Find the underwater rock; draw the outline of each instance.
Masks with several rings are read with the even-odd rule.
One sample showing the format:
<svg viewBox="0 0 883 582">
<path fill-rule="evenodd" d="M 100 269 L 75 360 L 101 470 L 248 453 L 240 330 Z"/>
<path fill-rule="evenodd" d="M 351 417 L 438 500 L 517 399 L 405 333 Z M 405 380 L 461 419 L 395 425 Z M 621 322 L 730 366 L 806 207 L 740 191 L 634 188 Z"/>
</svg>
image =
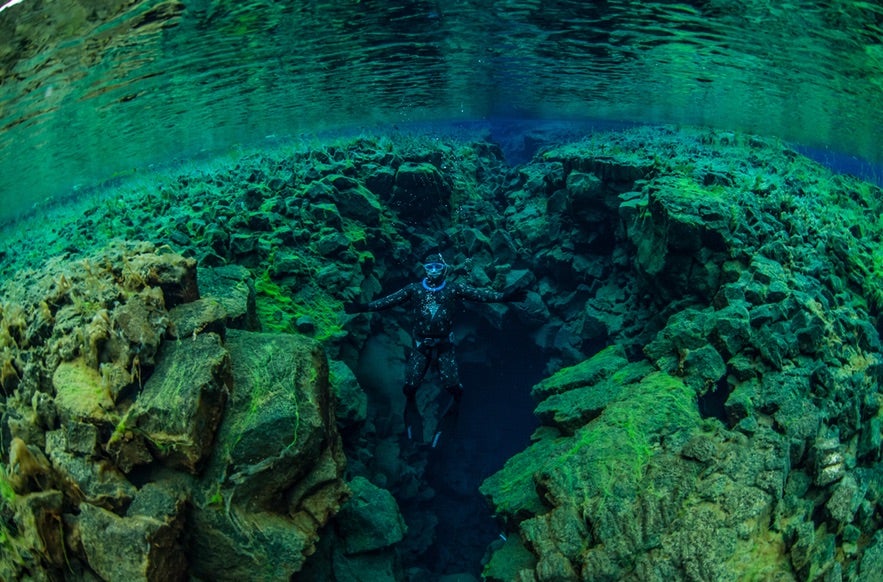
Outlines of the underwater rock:
<svg viewBox="0 0 883 582">
<path fill-rule="evenodd" d="M 66 554 L 63 530 L 60 526 L 64 499 L 63 494 L 59 491 L 51 489 L 17 496 L 9 500 L 9 505 L 3 507 L 4 524 L 0 528 L 0 533 L 5 532 L 7 527 L 22 535 L 15 540 L 17 544 L 13 545 L 8 537 L 2 538 L 3 552 L 0 556 L 0 576 L 8 569 L 6 561 L 16 554 L 18 558 L 27 560 L 29 555 L 44 557 L 51 567 L 60 569 L 66 566 Z M 8 580 L 16 579 L 10 576 Z"/>
<path fill-rule="evenodd" d="M 389 203 L 390 207 L 396 210 L 403 219 L 425 220 L 431 217 L 443 207 L 449 204 L 451 193 L 451 187 L 436 167 L 429 162 L 404 162 L 397 168 L 393 193 Z"/>
<path fill-rule="evenodd" d="M 86 503 L 81 503 L 77 522 L 83 549 L 90 567 L 105 580 L 160 581 L 186 580 L 186 558 L 179 545 L 179 537 L 183 527 L 183 520 L 174 515 L 169 522 L 154 515 L 136 515 L 128 517 L 121 517 L 103 508 Z"/>
<path fill-rule="evenodd" d="M 489 582 L 535 582 L 536 578 L 534 573 L 537 563 L 536 557 L 525 548 L 519 536 L 513 533 L 508 536 L 501 544 L 498 540 L 491 548 L 492 552 L 483 572 L 483 578 Z"/>
<path fill-rule="evenodd" d="M 64 362 L 56 368 L 52 381 L 55 392 L 55 407 L 63 423 L 69 422 L 86 421 L 94 424 L 113 423 L 113 417 L 110 412 L 113 407 L 113 400 L 99 372 L 86 364 L 82 358 L 71 362 Z"/>
<path fill-rule="evenodd" d="M 861 559 L 857 580 L 859 582 L 873 582 L 879 577 L 879 573 L 883 570 L 883 532 L 878 531 L 874 536 L 872 541 L 865 550 Z"/>
<path fill-rule="evenodd" d="M 319 453 L 336 438 L 327 377 L 327 363 L 324 353 L 316 342 L 300 336 L 229 330 L 225 346 L 231 356 L 233 382 L 229 398 L 218 433 L 212 461 L 213 471 L 222 463 L 242 500 L 257 506 L 263 505 L 291 486 L 297 478 L 306 474 L 310 466 L 307 460 L 319 458 Z"/>
<path fill-rule="evenodd" d="M 341 478 L 345 463 L 334 419 L 325 353 L 317 342 L 301 336 L 250 332 L 230 329 L 225 344 L 232 362 L 233 385 L 209 461 L 197 484 L 197 504 L 193 511 L 192 568 L 198 575 L 221 580 L 242 580 L 258 576 L 267 580 L 289 580 L 315 548 L 319 529 L 336 513 L 348 492 Z"/>
<path fill-rule="evenodd" d="M 315 244 L 315 248 L 317 253 L 322 256 L 331 258 L 336 257 L 349 248 L 350 241 L 345 234 L 332 230 L 323 230 Z"/>
<path fill-rule="evenodd" d="M 619 397 L 621 388 L 619 383 L 603 379 L 588 386 L 575 388 L 561 393 L 551 395 L 540 403 L 535 410 L 535 414 L 545 425 L 558 427 L 565 435 L 573 435 L 575 431 L 598 417 L 607 405 Z"/>
<path fill-rule="evenodd" d="M 223 338 L 226 332 L 227 311 L 219 301 L 213 298 L 201 298 L 195 301 L 177 306 L 169 312 L 170 327 L 167 333 L 171 339 L 191 339 L 200 333 L 208 332 L 216 334 Z"/>
<path fill-rule="evenodd" d="M 600 553 L 607 552 L 615 564 L 620 556 L 633 552 L 641 542 L 622 530 L 633 527 L 646 529 L 646 524 L 624 521 L 621 512 L 632 513 L 639 502 L 640 481 L 650 457 L 645 448 L 676 431 L 687 430 L 698 422 L 698 413 L 690 391 L 680 380 L 658 372 L 650 372 L 646 365 L 628 364 L 609 381 L 619 383 L 619 395 L 610 402 L 599 415 L 566 438 L 543 437 L 508 461 L 503 470 L 487 479 L 480 489 L 506 518 L 520 524 L 519 533 L 538 558 L 537 573 L 541 566 L 551 575 L 572 579 L 582 571 L 600 575 L 606 568 L 595 562 Z M 562 507 L 560 516 L 573 515 L 568 506 L 585 515 L 594 524 L 592 536 L 580 534 L 578 522 L 564 520 L 568 525 L 557 524 L 559 538 L 548 536 L 549 527 L 539 527 L 541 522 L 524 518 L 545 515 Z M 513 498 L 514 491 L 522 488 L 536 491 L 537 501 Z M 577 537 L 596 549 L 588 554 L 573 551 L 579 544 Z M 528 470 L 520 461 L 521 456 L 533 459 L 534 466 Z M 576 526 L 573 535 L 563 533 L 571 530 L 571 524 Z"/>
<path fill-rule="evenodd" d="M 379 550 L 401 541 L 407 529 L 395 500 L 389 492 L 374 485 L 369 481 L 361 477 L 357 477 L 348 483 L 353 495 L 342 507 L 335 520 L 346 554 L 351 555 Z"/>
<path fill-rule="evenodd" d="M 156 252 L 142 252 L 126 258 L 125 267 L 135 277 L 141 277 L 145 286 L 158 287 L 162 290 L 165 301 L 165 306 L 168 310 L 181 303 L 193 301 L 199 297 L 196 262 L 193 258 L 186 258 L 167 249 L 157 249 Z"/>
<path fill-rule="evenodd" d="M 215 433 L 231 388 L 230 357 L 217 334 L 205 333 L 182 340 L 164 342 L 155 371 L 145 384 L 137 400 L 115 431 L 119 449 L 109 444 L 118 458 L 126 456 L 125 449 L 136 446 L 120 437 L 121 433 L 133 430 L 136 439 L 144 439 L 154 455 L 169 466 L 196 473 L 205 456 L 210 452 Z"/>
<path fill-rule="evenodd" d="M 356 219 L 367 225 L 372 225 L 379 224 L 381 213 L 381 206 L 374 193 L 370 190 L 358 184 L 356 184 L 351 187 L 339 190 L 334 197 L 342 216 Z"/>
<path fill-rule="evenodd" d="M 382 200 L 388 200 L 392 195 L 395 182 L 396 173 L 393 168 L 385 167 L 378 167 L 369 173 L 365 179 L 365 186 L 375 195 Z"/>
<path fill-rule="evenodd" d="M 166 308 L 163 303 L 162 294 L 155 288 L 149 288 L 129 296 L 125 302 L 112 310 L 110 319 L 120 338 L 123 342 L 123 346 L 114 346 L 114 339 L 108 338 L 102 349 L 101 360 L 108 360 L 119 363 L 124 366 L 133 360 L 135 354 L 141 362 L 148 364 L 152 363 L 162 337 L 165 325 Z"/>
<path fill-rule="evenodd" d="M 91 504 L 109 509 L 116 510 L 126 506 L 134 496 L 137 490 L 114 464 L 105 459 L 95 459 L 91 457 L 72 453 L 68 450 L 67 440 L 63 430 L 59 429 L 46 434 L 46 452 L 58 477 L 59 486 L 68 498 L 76 500 L 82 499 Z"/>
<path fill-rule="evenodd" d="M 732 302 L 714 312 L 710 317 L 708 323 L 708 340 L 720 354 L 725 359 L 731 358 L 740 352 L 750 340 L 751 335 L 750 318 L 746 303 Z"/>
<path fill-rule="evenodd" d="M 318 537 L 316 523 L 304 524 L 296 522 L 284 515 L 263 511 L 248 511 L 235 504 L 228 509 L 221 506 L 214 506 L 193 510 L 189 523 L 192 529 L 190 551 L 190 569 L 196 576 L 222 581 L 258 579 L 270 581 L 287 581 L 303 567 L 306 557 L 312 553 Z"/>
<path fill-rule="evenodd" d="M 726 364 L 720 355 L 711 345 L 707 344 L 696 349 L 684 350 L 681 357 L 680 368 L 681 375 L 684 379 L 685 383 L 695 390 L 700 395 L 704 394 L 713 388 L 726 372 Z"/>
<path fill-rule="evenodd" d="M 584 386 L 589 386 L 601 382 L 628 364 L 623 346 L 613 345 L 602 350 L 592 357 L 574 366 L 560 370 L 550 377 L 540 382 L 531 389 L 531 394 L 537 401 L 541 401 L 553 394 L 558 394 Z"/>
<path fill-rule="evenodd" d="M 329 376 L 330 388 L 335 398 L 335 417 L 339 427 L 343 430 L 365 422 L 367 415 L 367 395 L 359 384 L 355 375 L 346 364 L 340 361 L 329 361 Z"/>
<path fill-rule="evenodd" d="M 255 287 L 252 275 L 246 268 L 238 265 L 227 265 L 222 267 L 198 269 L 200 296 L 207 300 L 214 300 L 221 305 L 226 314 L 225 327 L 255 331 L 260 330 L 260 325 L 256 313 Z"/>
<path fill-rule="evenodd" d="M 63 424 L 61 428 L 65 431 L 65 440 L 68 451 L 77 454 L 90 456 L 95 455 L 99 452 L 99 432 L 98 427 L 90 423 L 73 421 Z"/>
</svg>

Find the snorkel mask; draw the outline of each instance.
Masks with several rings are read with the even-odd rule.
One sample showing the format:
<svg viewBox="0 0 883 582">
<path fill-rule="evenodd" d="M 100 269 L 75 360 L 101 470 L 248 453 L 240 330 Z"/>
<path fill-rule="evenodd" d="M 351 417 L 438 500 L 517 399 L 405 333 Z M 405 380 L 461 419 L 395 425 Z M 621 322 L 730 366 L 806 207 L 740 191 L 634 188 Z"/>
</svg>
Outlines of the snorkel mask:
<svg viewBox="0 0 883 582">
<path fill-rule="evenodd" d="M 441 254 L 433 254 L 426 258 L 423 266 L 426 274 L 426 278 L 429 283 L 434 286 L 438 285 L 445 279 L 448 267 Z"/>
</svg>

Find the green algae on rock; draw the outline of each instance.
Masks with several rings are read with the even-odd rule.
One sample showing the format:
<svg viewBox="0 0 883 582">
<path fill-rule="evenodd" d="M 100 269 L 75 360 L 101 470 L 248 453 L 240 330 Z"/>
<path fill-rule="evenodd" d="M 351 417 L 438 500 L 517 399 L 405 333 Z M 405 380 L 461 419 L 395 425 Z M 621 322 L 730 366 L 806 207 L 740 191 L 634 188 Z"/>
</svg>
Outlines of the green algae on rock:
<svg viewBox="0 0 883 582">
<path fill-rule="evenodd" d="M 27 272 L 7 286 L 7 301 L 44 304 L 53 316 L 45 333 L 5 346 L 14 352 L 17 379 L 13 393 L 3 400 L 4 435 L 13 435 L 9 467 L 2 468 L 12 487 L 3 497 L 2 545 L 9 551 L 0 562 L 1 577 L 17 580 L 23 571 L 90 572 L 104 579 L 176 580 L 185 578 L 188 567 L 202 572 L 214 559 L 202 552 L 203 563 L 189 559 L 191 541 L 200 539 L 199 523 L 253 539 L 246 522 L 264 530 L 275 530 L 288 541 L 283 552 L 269 539 L 262 563 L 275 556 L 273 571 L 287 579 L 300 568 L 316 539 L 316 531 L 335 513 L 348 493 L 341 476 L 344 462 L 335 425 L 324 352 L 318 344 L 291 336 L 256 335 L 290 353 L 288 358 L 272 357 L 275 367 L 259 365 L 253 378 L 236 374 L 254 354 L 238 340 L 243 336 L 227 326 L 253 326 L 256 318 L 243 273 L 216 297 L 198 297 L 195 261 L 142 243 L 110 247 L 79 263 L 54 259 L 38 277 Z M 298 399 L 293 412 L 278 428 L 286 435 L 274 452 L 264 438 L 255 442 L 217 428 L 244 403 L 245 419 L 265 415 L 273 409 L 250 399 L 271 390 L 273 403 L 285 396 Z M 282 464 L 288 468 L 268 479 L 260 472 Z M 195 502 L 204 510 L 192 518 L 182 509 Z M 261 373 L 268 373 L 261 390 L 250 388 Z M 228 473 L 219 456 L 235 464 Z M 281 503 L 264 510 L 268 498 Z M 241 393 L 227 400 L 238 384 Z M 74 535 L 75 543 L 60 534 Z"/>
</svg>

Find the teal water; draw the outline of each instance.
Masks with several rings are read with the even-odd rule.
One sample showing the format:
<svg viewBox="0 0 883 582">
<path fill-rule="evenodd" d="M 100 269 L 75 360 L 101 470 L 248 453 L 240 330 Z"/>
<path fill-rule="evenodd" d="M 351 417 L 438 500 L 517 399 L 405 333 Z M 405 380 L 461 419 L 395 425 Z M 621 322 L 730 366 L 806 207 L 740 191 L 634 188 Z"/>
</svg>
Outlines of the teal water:
<svg viewBox="0 0 883 582">
<path fill-rule="evenodd" d="M 75 196 L 90 186 L 151 171 L 158 166 L 315 136 L 320 132 L 345 128 L 356 131 L 424 121 L 522 118 L 694 124 L 760 133 L 877 162 L 883 160 L 881 96 L 883 89 L 883 10 L 878 3 L 840 0 L 835 2 L 744 0 L 560 2 L 510 1 L 383 2 L 368 0 L 233 3 L 219 0 L 59 1 L 24 0 L 0 11 L 0 213 L 6 218 L 45 204 L 49 198 Z"/>
<path fill-rule="evenodd" d="M 883 156 L 883 8 L 872 2 L 799 0 L 783 3 L 756 0 L 553 2 L 522 0 L 500 1 L 383 2 L 367 0 L 271 2 L 121 0 L 98 2 L 25 0 L 8 6 L 0 4 L 0 119 L 0 226 L 27 214 L 40 218 L 49 236 L 0 252 L 4 261 L 38 265 L 45 254 L 76 252 L 155 224 L 157 240 L 174 244 L 188 228 L 196 243 L 209 239 L 213 202 L 184 198 L 200 216 L 195 222 L 173 203 L 176 190 L 196 192 L 187 179 L 211 181 L 254 152 L 319 148 L 332 136 L 368 134 L 397 137 L 410 134 L 491 138 L 512 166 L 529 161 L 539 146 L 603 129 L 658 123 L 714 127 L 720 136 L 735 130 L 779 138 L 839 170 L 870 175 Z M 408 557 L 407 565 L 421 564 L 436 572 L 479 572 L 487 544 L 501 532 L 475 487 L 528 442 L 536 423 L 526 391 L 541 375 L 542 362 L 530 351 L 514 367 L 508 358 L 518 337 L 509 328 L 505 337 L 486 330 L 476 335 L 496 350 L 494 362 L 463 362 L 463 378 L 480 395 L 465 412 L 462 438 L 421 471 L 438 494 L 430 510 L 416 502 L 416 512 L 442 515 L 436 543 Z M 89 196 L 110 193 L 100 211 L 72 227 L 54 229 L 55 215 L 77 215 Z M 126 185 L 126 196 L 151 195 L 169 216 L 143 216 L 145 206 L 113 193 L 116 185 Z M 463 348 L 463 357 L 483 358 L 485 352 Z M 125 213 L 129 203 L 143 214 Z"/>
</svg>

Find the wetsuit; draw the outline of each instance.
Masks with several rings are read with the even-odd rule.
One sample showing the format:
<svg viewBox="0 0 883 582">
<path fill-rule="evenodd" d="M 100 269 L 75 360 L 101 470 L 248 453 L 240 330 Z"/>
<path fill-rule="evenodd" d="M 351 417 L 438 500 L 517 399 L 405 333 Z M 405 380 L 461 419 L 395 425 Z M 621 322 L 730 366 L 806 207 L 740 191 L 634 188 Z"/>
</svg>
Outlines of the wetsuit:
<svg viewBox="0 0 883 582">
<path fill-rule="evenodd" d="M 364 311 L 379 311 L 402 305 L 410 306 L 413 322 L 412 335 L 415 345 L 408 358 L 405 384 L 403 390 L 406 397 L 405 422 L 410 438 L 412 427 L 419 419 L 415 397 L 417 389 L 431 366 L 437 368 L 443 388 L 453 397 L 442 417 L 440 424 L 455 416 L 463 393 L 455 358 L 452 329 L 455 312 L 462 301 L 487 302 L 499 302 L 512 300 L 512 294 L 475 288 L 460 282 L 443 280 L 435 288 L 425 279 L 419 283 L 413 283 L 389 295 L 364 305 Z M 433 443 L 434 447 L 442 430 L 438 430 Z"/>
</svg>

